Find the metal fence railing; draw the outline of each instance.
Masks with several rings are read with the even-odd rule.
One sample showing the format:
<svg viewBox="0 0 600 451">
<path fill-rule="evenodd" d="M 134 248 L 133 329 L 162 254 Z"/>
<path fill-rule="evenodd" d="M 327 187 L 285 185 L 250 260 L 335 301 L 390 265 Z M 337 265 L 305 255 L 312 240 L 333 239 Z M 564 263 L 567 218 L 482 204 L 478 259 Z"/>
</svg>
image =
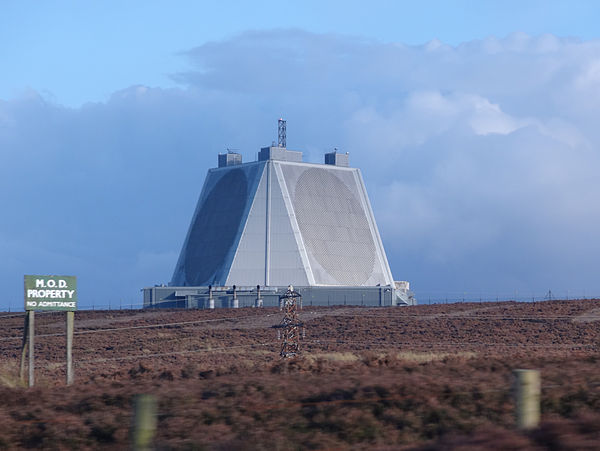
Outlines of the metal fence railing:
<svg viewBox="0 0 600 451">
<path fill-rule="evenodd" d="M 415 296 L 419 305 L 436 304 L 446 304 L 462 302 L 480 303 L 489 302 L 504 302 L 508 301 L 519 302 L 537 302 L 557 300 L 573 300 L 600 299 L 600 293 L 596 293 L 592 291 L 580 290 L 575 290 L 555 291 L 551 290 L 532 292 L 515 290 L 511 292 L 494 293 L 488 292 L 467 291 L 463 292 L 452 292 L 430 291 L 416 292 Z"/>
<path fill-rule="evenodd" d="M 471 303 L 504 302 L 510 301 L 519 302 L 537 302 L 557 300 L 573 300 L 600 299 L 600 293 L 588 290 L 572 290 L 556 291 L 552 290 L 533 292 L 514 290 L 515 291 L 498 293 L 471 291 L 458 292 L 454 291 L 415 291 L 415 297 L 418 305 L 447 304 L 467 302 Z M 145 308 L 142 301 L 126 301 L 97 302 L 91 302 L 79 301 L 78 310 L 132 310 Z M 24 312 L 23 300 L 0 304 L 0 312 Z"/>
</svg>

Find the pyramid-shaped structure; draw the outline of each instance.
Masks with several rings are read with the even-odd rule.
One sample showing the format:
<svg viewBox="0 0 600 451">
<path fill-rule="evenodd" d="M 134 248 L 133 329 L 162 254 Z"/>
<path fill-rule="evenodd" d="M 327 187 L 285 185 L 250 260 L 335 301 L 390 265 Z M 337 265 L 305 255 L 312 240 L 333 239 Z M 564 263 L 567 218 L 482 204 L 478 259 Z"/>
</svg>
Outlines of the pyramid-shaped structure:
<svg viewBox="0 0 600 451">
<path fill-rule="evenodd" d="M 298 287 L 373 286 L 393 286 L 394 282 L 376 224 L 361 174 L 359 169 L 347 167 L 347 155 L 327 154 L 330 164 L 303 163 L 301 153 L 278 147 L 268 147 L 261 150 L 259 161 L 241 164 L 241 158 L 223 158 L 219 167 L 209 170 L 170 285 L 179 287 L 190 286 L 285 287 L 291 284 Z"/>
</svg>

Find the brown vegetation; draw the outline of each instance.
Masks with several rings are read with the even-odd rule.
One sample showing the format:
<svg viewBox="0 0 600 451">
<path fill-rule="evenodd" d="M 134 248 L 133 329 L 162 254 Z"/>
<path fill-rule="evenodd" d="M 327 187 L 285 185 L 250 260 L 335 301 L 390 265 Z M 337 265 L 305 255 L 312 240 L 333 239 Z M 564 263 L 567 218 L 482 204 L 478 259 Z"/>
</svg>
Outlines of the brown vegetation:
<svg viewBox="0 0 600 451">
<path fill-rule="evenodd" d="M 600 441 L 599 300 L 530 303 L 457 304 L 393 308 L 312 308 L 301 311 L 307 329 L 302 358 L 280 361 L 274 326 L 282 315 L 274 309 L 133 311 L 76 312 L 74 350 L 76 384 L 64 387 L 64 314 L 38 314 L 36 318 L 36 388 L 20 388 L 17 376 L 23 315 L 0 314 L 2 325 L 0 379 L 0 448 L 92 449 L 99 448 L 127 449 L 134 393 L 155 393 L 159 402 L 157 444 L 160 449 L 525 449 L 593 449 Z M 536 430 L 526 434 L 515 431 L 510 387 L 514 368 L 540 368 L 542 375 L 542 425 Z"/>
</svg>

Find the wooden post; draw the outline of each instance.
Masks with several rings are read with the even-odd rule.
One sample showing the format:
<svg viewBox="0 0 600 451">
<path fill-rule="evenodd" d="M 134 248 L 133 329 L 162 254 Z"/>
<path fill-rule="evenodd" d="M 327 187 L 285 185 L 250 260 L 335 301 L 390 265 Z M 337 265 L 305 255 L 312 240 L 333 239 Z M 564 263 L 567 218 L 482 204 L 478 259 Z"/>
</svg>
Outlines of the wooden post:
<svg viewBox="0 0 600 451">
<path fill-rule="evenodd" d="M 155 433 L 157 420 L 156 418 L 157 404 L 156 399 L 153 395 L 141 394 L 134 397 L 134 415 L 132 429 L 132 447 L 134 451 L 151 450 Z"/>
<path fill-rule="evenodd" d="M 538 426 L 540 419 L 540 403 L 541 391 L 540 374 L 539 370 L 516 369 L 514 373 L 516 380 L 515 394 L 516 398 L 516 420 L 518 429 L 532 429 Z"/>
<path fill-rule="evenodd" d="M 72 385 L 74 377 L 73 373 L 72 354 L 73 335 L 74 323 L 74 311 L 67 311 L 66 314 L 66 381 L 67 385 Z"/>
<path fill-rule="evenodd" d="M 34 316 L 35 312 L 31 309 L 28 313 L 28 322 L 29 356 L 29 365 L 28 386 L 33 387 L 35 382 L 34 377 L 34 336 L 35 338 L 34 325 L 35 318 Z"/>
<path fill-rule="evenodd" d="M 24 317 L 24 324 L 23 337 L 21 353 L 20 368 L 19 379 L 20 377 L 20 383 L 24 385 L 25 383 L 25 362 L 27 349 L 28 335 L 28 331 L 29 311 L 27 311 Z"/>
</svg>

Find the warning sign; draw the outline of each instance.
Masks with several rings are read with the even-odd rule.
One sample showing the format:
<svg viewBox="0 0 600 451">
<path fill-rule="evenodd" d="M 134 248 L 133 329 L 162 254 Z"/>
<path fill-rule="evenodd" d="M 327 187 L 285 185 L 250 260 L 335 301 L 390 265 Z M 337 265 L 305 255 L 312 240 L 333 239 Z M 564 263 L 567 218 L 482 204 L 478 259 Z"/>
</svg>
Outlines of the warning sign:
<svg viewBox="0 0 600 451">
<path fill-rule="evenodd" d="M 77 311 L 77 299 L 76 276 L 49 276 L 27 275 L 24 276 L 25 288 L 25 310 L 43 310 L 66 311 Z"/>
</svg>

